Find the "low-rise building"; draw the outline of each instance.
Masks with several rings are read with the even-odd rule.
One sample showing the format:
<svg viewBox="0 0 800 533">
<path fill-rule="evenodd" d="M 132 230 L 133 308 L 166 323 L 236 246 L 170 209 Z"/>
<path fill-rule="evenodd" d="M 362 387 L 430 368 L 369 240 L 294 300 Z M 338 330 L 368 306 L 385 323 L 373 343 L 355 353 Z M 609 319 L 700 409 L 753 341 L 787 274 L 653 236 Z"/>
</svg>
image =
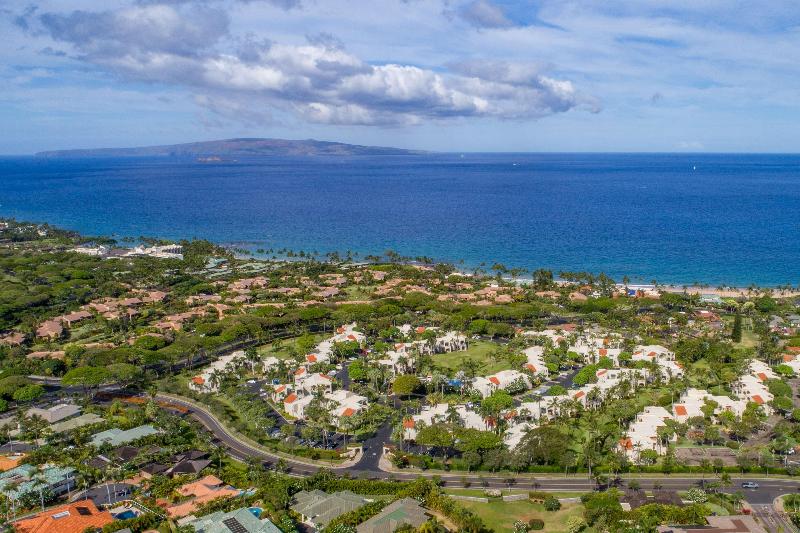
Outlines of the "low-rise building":
<svg viewBox="0 0 800 533">
<path fill-rule="evenodd" d="M 14 531 L 18 533 L 83 533 L 88 530 L 98 530 L 115 521 L 108 511 L 98 509 L 91 500 L 86 500 L 55 507 L 17 521 L 13 523 Z"/>
<path fill-rule="evenodd" d="M 109 444 L 114 447 L 129 443 L 148 436 L 158 434 L 159 430 L 149 424 L 126 430 L 122 430 L 117 428 L 113 428 L 93 435 L 90 443 L 94 446 L 99 447 L 105 444 Z"/>
<path fill-rule="evenodd" d="M 27 411 L 27 417 L 38 416 L 51 424 L 61 421 L 81 413 L 81 408 L 75 404 L 69 403 L 60 403 L 47 408 L 32 408 Z"/>
<path fill-rule="evenodd" d="M 675 419 L 671 413 L 661 406 L 647 406 L 628 427 L 627 436 L 620 439 L 618 448 L 624 452 L 633 460 L 638 461 L 641 453 L 646 450 L 653 450 L 660 454 L 665 453 L 667 445 L 659 435 L 659 428 L 666 427 L 666 421 Z M 675 440 L 675 434 L 669 438 Z"/>
<path fill-rule="evenodd" d="M 416 500 L 409 498 L 404 498 L 391 503 L 380 512 L 356 527 L 357 533 L 392 533 L 402 526 L 410 526 L 415 529 L 418 528 L 427 521 L 429 517 L 425 509 Z"/>
<path fill-rule="evenodd" d="M 34 492 L 38 493 L 40 488 L 49 490 L 54 496 L 59 496 L 68 492 L 75 486 L 75 478 L 76 470 L 72 468 L 49 465 L 36 466 L 28 464 L 23 464 L 0 474 L 0 493 L 10 499 L 17 500 L 27 494 Z"/>
<path fill-rule="evenodd" d="M 301 491 L 294 495 L 293 503 L 290 508 L 301 516 L 303 522 L 318 529 L 322 529 L 334 519 L 341 515 L 355 510 L 363 506 L 368 501 L 360 496 L 349 491 L 341 491 L 329 495 L 319 490 Z"/>
<path fill-rule="evenodd" d="M 242 491 L 226 484 L 216 476 L 210 475 L 195 481 L 183 485 L 176 490 L 183 497 L 187 497 L 190 499 L 166 507 L 166 511 L 170 517 L 181 517 L 189 515 L 195 512 L 201 506 L 217 499 L 235 497 L 241 495 Z"/>
<path fill-rule="evenodd" d="M 484 377 L 478 377 L 473 380 L 472 387 L 475 390 L 485 398 L 498 390 L 506 390 L 518 384 L 524 388 L 530 388 L 530 381 L 526 375 L 516 370 L 503 370 L 493 375 Z"/>
<path fill-rule="evenodd" d="M 250 509 L 246 507 L 241 508 L 227 512 L 218 511 L 192 520 L 181 522 L 182 525 L 187 525 L 193 527 L 196 533 L 281 533 L 281 530 L 274 525 L 268 518 L 260 519 Z"/>
</svg>

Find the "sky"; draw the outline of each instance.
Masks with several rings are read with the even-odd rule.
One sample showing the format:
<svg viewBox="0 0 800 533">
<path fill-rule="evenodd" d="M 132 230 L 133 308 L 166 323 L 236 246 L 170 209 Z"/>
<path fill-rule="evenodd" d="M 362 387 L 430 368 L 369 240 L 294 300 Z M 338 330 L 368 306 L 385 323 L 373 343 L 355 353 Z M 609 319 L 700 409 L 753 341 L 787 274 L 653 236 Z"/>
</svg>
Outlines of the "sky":
<svg viewBox="0 0 800 533">
<path fill-rule="evenodd" d="M 439 151 L 562 152 L 798 152 L 800 148 L 800 12 L 794 0 L 514 0 L 3 0 L 0 4 L 0 154 L 26 154 L 49 149 L 140 146 L 240 137 L 308 138 Z"/>
</svg>

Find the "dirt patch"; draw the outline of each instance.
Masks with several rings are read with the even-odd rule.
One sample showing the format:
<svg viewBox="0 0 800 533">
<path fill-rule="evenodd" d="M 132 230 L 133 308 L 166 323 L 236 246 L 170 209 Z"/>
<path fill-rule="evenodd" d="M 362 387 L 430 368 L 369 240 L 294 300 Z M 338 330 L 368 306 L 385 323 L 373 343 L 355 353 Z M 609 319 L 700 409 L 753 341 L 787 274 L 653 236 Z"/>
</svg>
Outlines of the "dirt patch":
<svg viewBox="0 0 800 533">
<path fill-rule="evenodd" d="M 687 447 L 676 449 L 676 457 L 682 462 L 691 466 L 699 466 L 703 460 L 707 460 L 712 464 L 717 460 L 721 460 L 724 466 L 736 466 L 736 455 L 734 451 L 728 448 L 722 447 Z"/>
</svg>

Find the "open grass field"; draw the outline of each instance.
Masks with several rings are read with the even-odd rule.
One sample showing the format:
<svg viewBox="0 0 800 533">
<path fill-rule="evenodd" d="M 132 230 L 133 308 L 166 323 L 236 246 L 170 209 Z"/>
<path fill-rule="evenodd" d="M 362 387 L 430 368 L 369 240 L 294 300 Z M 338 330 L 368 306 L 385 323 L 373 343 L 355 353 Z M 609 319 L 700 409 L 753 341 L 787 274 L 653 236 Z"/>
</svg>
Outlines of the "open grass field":
<svg viewBox="0 0 800 533">
<path fill-rule="evenodd" d="M 291 352 L 293 347 L 299 354 L 300 351 L 297 345 L 298 338 L 285 339 L 279 342 L 277 347 L 272 343 L 267 344 L 257 347 L 257 351 L 262 357 L 273 356 L 279 359 L 287 359 L 291 358 Z M 321 342 L 327 336 L 319 335 L 314 335 L 315 343 Z"/>
<path fill-rule="evenodd" d="M 491 501 L 487 503 L 463 501 L 459 501 L 459 504 L 476 513 L 484 522 L 488 526 L 497 532 L 512 532 L 514 522 L 518 520 L 527 521 L 533 518 L 539 518 L 543 520 L 545 525 L 543 531 L 547 533 L 557 533 L 566 532 L 566 520 L 572 516 L 582 516 L 583 506 L 577 503 L 571 503 L 563 504 L 560 510 L 555 512 L 546 512 L 541 504 L 535 504 L 528 501 L 507 502 L 497 501 Z"/>
<path fill-rule="evenodd" d="M 439 367 L 446 370 L 460 370 L 465 360 L 473 360 L 480 365 L 478 372 L 479 375 L 485 375 L 512 368 L 507 361 L 503 359 L 495 360 L 491 355 L 497 348 L 497 344 L 487 341 L 471 341 L 469 347 L 466 351 L 461 351 L 442 354 L 437 354 L 433 356 L 434 363 Z"/>
</svg>

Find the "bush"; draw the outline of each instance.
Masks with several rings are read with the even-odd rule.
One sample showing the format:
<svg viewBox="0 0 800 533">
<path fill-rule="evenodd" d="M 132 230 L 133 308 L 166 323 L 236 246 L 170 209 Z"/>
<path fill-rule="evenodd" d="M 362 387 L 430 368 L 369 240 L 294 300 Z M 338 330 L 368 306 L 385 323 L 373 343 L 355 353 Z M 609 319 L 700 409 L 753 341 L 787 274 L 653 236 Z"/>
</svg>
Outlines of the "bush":
<svg viewBox="0 0 800 533">
<path fill-rule="evenodd" d="M 543 503 L 551 495 L 546 492 L 538 491 L 530 491 L 529 494 L 529 499 L 534 503 Z"/>
<path fill-rule="evenodd" d="M 528 521 L 528 526 L 530 530 L 542 530 L 544 527 L 544 521 L 541 519 L 537 518 L 533 518 Z"/>
<path fill-rule="evenodd" d="M 585 526 L 585 522 L 581 518 L 576 516 L 572 516 L 566 520 L 567 533 L 577 533 L 581 531 Z"/>
<path fill-rule="evenodd" d="M 549 496 L 545 499 L 544 504 L 545 510 L 550 512 L 554 512 L 560 510 L 561 504 L 559 500 L 553 496 Z"/>
</svg>

